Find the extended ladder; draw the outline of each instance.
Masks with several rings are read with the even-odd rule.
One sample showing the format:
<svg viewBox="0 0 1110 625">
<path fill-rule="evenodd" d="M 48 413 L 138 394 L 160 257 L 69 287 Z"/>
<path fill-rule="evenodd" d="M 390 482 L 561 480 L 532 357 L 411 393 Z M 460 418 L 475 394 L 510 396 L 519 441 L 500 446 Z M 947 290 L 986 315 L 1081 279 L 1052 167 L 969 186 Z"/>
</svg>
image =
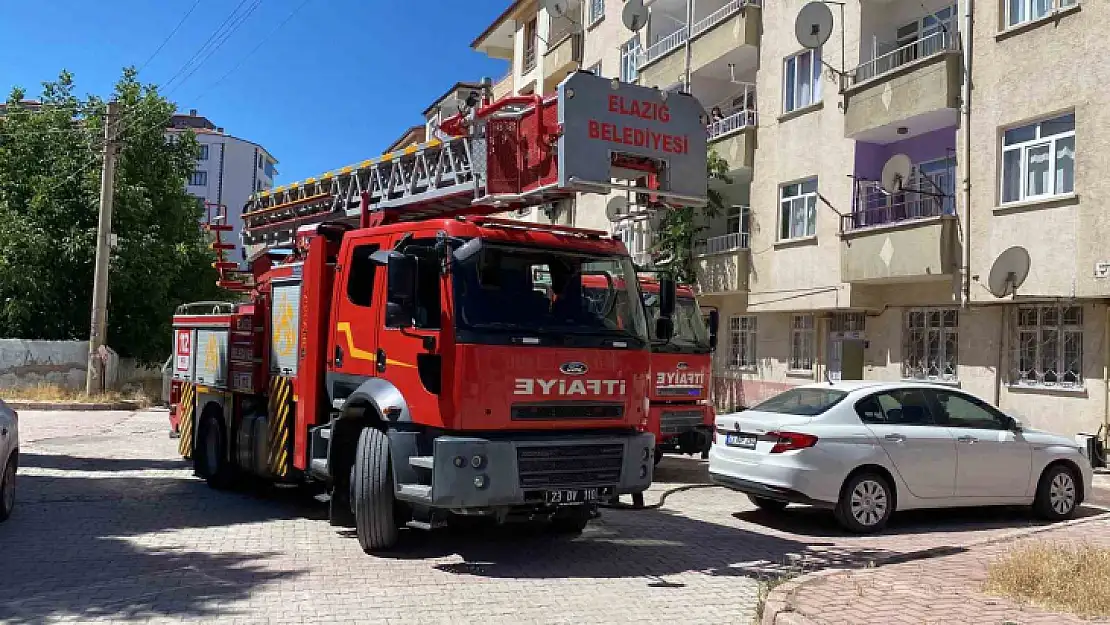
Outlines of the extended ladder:
<svg viewBox="0 0 1110 625">
<path fill-rule="evenodd" d="M 234 227 L 227 223 L 227 210 L 226 205 L 209 202 L 205 202 L 206 219 L 204 225 L 205 230 L 213 235 L 210 246 L 215 252 L 217 260 L 211 264 L 218 272 L 217 286 L 230 291 L 249 291 L 252 286 L 252 282 L 250 274 L 241 270 L 238 263 L 228 259 L 227 252 L 234 250 L 239 246 L 234 243 L 225 242 L 222 238 L 222 233 L 228 233 L 233 231 Z"/>
</svg>

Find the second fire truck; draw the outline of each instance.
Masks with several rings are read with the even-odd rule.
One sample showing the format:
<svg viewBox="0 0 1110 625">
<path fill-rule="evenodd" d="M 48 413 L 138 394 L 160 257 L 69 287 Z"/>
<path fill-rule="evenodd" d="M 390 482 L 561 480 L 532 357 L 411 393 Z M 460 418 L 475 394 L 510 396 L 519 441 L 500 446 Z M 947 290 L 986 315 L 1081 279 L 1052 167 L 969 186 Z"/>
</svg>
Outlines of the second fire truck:
<svg viewBox="0 0 1110 625">
<path fill-rule="evenodd" d="M 637 181 L 649 176 L 658 199 L 670 205 L 701 205 L 706 199 L 706 152 L 700 105 L 694 98 L 576 72 L 562 82 L 553 96 L 513 96 L 491 103 L 487 92 L 441 126 L 445 137 L 253 197 L 244 212 L 243 243 L 264 247 L 248 275 L 237 273 L 234 263 L 219 261 L 223 286 L 243 290 L 246 302 L 182 307 L 174 317 L 174 411 L 180 421 L 180 451 L 213 487 L 228 487 L 248 478 L 324 486 L 333 525 L 354 526 L 364 551 L 391 548 L 402 526 L 431 530 L 453 516 L 482 516 L 502 521 L 541 520 L 560 530 L 579 531 L 596 512 L 597 503 L 618 495 L 642 493 L 651 483 L 655 440 L 638 427 L 649 412 L 650 336 L 671 336 L 676 287 L 668 279 L 660 282 L 660 319 L 649 330 L 633 264 L 623 243 L 603 232 L 498 219 L 489 216 L 531 206 L 566 202 L 577 193 L 636 188 Z M 583 284 L 599 278 L 608 285 L 598 298 Z M 217 239 L 229 227 L 214 223 L 217 250 L 235 247 Z"/>
</svg>

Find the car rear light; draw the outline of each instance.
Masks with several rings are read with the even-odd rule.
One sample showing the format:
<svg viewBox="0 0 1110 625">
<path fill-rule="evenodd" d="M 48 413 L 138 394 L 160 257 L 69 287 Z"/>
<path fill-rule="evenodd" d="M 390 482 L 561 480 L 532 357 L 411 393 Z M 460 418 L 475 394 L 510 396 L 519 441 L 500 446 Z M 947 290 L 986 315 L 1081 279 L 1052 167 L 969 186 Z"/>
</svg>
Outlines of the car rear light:
<svg viewBox="0 0 1110 625">
<path fill-rule="evenodd" d="M 776 442 L 769 453 L 782 453 L 788 451 L 809 448 L 815 446 L 819 437 L 809 434 L 780 431 L 768 432 L 766 436 Z"/>
</svg>

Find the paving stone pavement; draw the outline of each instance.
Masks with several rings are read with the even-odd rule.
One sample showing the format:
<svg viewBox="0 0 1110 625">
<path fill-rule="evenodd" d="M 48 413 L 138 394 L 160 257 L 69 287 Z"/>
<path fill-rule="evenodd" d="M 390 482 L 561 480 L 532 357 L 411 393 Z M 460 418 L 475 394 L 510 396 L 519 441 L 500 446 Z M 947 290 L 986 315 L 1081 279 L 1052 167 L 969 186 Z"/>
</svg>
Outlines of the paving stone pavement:
<svg viewBox="0 0 1110 625">
<path fill-rule="evenodd" d="M 1034 523 L 1021 510 L 897 515 L 887 533 L 877 537 L 844 536 L 827 514 L 804 508 L 771 517 L 754 509 L 744 496 L 715 487 L 675 492 L 656 510 L 607 510 L 577 539 L 558 538 L 517 530 L 406 531 L 397 552 L 385 558 L 363 555 L 351 533 L 327 525 L 324 506 L 292 490 L 219 492 L 208 489 L 176 455 L 176 440 L 169 439 L 166 411 L 135 412 L 21 412 L 22 451 L 15 515 L 0 527 L 0 623 L 76 622 L 369 623 L 620 623 L 673 620 L 688 623 L 750 623 L 754 618 L 761 581 L 830 567 L 851 568 L 924 550 L 948 553 Z M 679 486 L 705 483 L 704 461 L 669 456 L 660 466 L 648 502 Z"/>
</svg>

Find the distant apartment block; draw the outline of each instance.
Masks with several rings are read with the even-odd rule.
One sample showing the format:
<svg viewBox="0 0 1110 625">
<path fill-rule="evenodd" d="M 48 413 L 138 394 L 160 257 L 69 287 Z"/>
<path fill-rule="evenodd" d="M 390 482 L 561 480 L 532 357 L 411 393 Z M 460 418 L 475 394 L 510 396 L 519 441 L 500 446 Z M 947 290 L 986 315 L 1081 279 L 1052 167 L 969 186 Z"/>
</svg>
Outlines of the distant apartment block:
<svg viewBox="0 0 1110 625">
<path fill-rule="evenodd" d="M 243 209 L 251 194 L 273 188 L 277 161 L 266 149 L 254 142 L 227 134 L 222 127 L 218 127 L 195 110 L 190 110 L 188 114 L 175 114 L 167 131 L 170 135 L 188 130 L 194 133 L 199 144 L 199 150 L 196 169 L 186 183 L 186 190 L 199 201 L 226 206 L 227 222 L 235 229 L 226 239 L 239 244 Z M 229 261 L 242 262 L 247 259 L 247 250 L 241 246 L 238 250 L 230 253 Z"/>
</svg>

